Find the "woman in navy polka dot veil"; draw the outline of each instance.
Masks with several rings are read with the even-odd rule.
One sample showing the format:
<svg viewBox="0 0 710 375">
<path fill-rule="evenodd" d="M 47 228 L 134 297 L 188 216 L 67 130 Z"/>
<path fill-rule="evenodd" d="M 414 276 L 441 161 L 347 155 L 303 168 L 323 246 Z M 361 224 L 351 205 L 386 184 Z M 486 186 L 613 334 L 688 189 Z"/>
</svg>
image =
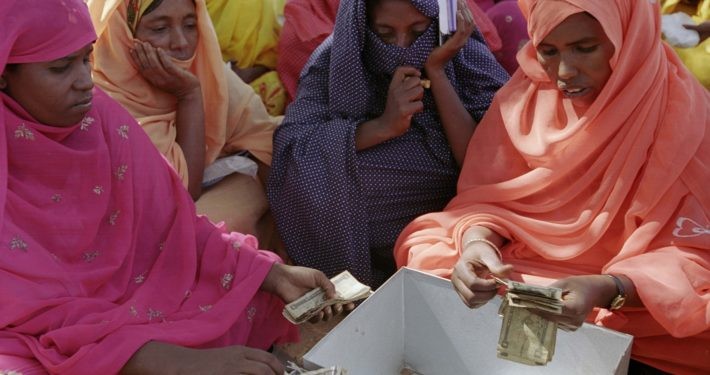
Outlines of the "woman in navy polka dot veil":
<svg viewBox="0 0 710 375">
<path fill-rule="evenodd" d="M 437 0 L 342 0 L 333 34 L 315 51 L 302 73 L 296 99 L 287 110 L 284 121 L 274 135 L 274 157 L 267 192 L 276 221 L 288 253 L 294 263 L 320 269 L 330 276 L 347 269 L 364 282 L 377 287 L 394 271 L 392 247 L 401 229 L 414 218 L 426 212 L 441 210 L 455 194 L 457 178 L 469 138 L 490 104 L 495 93 L 508 79 L 507 73 L 496 61 L 473 23 L 470 12 L 463 1 L 459 1 L 457 13 L 458 30 L 439 48 Z"/>
</svg>

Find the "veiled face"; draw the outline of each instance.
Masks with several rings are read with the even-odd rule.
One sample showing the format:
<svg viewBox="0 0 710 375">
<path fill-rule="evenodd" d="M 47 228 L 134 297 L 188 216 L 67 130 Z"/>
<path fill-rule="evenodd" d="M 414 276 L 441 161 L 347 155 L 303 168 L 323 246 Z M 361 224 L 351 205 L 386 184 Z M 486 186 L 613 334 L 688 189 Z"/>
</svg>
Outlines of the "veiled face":
<svg viewBox="0 0 710 375">
<path fill-rule="evenodd" d="M 90 44 L 65 57 L 56 60 L 44 62 L 16 64 L 8 68 L 3 72 L 0 88 L 17 102 L 38 122 L 46 125 L 62 127 L 75 125 L 81 121 L 91 108 L 93 96 L 92 92 L 93 84 L 91 73 L 90 56 L 94 46 Z"/>
<path fill-rule="evenodd" d="M 179 60 L 189 60 L 194 54 L 197 46 L 199 34 L 198 35 L 196 8 L 193 0 L 164 0 L 156 8 L 141 17 L 135 32 L 135 38 L 149 43 L 154 47 L 163 49 L 172 57 Z"/>
<path fill-rule="evenodd" d="M 415 40 L 427 30 L 431 23 L 431 19 L 420 13 L 409 0 L 379 0 L 381 1 L 368 2 L 368 11 L 369 27 L 384 43 L 396 45 L 403 48 L 406 48 L 413 44 Z"/>
<path fill-rule="evenodd" d="M 578 13 L 568 17 L 548 34 L 537 47 L 538 60 L 545 70 L 548 76 L 558 87 L 565 97 L 570 98 L 575 105 L 588 106 L 592 104 L 602 90 L 612 73 L 610 60 L 614 53 L 614 47 L 598 21 L 588 13 Z"/>
</svg>

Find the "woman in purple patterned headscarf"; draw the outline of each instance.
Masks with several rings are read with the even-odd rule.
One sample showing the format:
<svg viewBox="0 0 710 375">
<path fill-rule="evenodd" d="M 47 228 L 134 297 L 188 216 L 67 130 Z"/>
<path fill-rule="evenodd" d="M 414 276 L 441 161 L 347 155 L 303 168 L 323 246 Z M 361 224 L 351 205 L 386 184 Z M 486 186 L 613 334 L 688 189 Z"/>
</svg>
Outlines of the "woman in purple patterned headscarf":
<svg viewBox="0 0 710 375">
<path fill-rule="evenodd" d="M 470 135 L 490 104 L 494 94 L 509 78 L 492 55 L 475 27 L 465 2 L 459 0 L 457 13 L 458 31 L 438 49 L 438 6 L 436 0 L 346 0 L 341 2 L 334 32 L 314 53 L 301 75 L 298 93 L 274 139 L 274 158 L 267 194 L 287 251 L 296 264 L 313 266 L 331 275 L 348 268 L 360 280 L 377 286 L 393 271 L 392 247 L 400 230 L 417 215 L 441 209 L 455 193 L 459 167 Z M 430 81 L 430 89 L 423 88 Z"/>
</svg>

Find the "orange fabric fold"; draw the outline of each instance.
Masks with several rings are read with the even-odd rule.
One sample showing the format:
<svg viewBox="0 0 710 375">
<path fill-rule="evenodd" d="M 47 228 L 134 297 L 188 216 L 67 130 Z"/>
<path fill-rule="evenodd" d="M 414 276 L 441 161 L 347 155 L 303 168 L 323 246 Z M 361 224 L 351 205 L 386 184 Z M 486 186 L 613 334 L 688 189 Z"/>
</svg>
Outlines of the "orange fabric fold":
<svg viewBox="0 0 710 375">
<path fill-rule="evenodd" d="M 205 109 L 206 166 L 212 163 L 219 157 L 237 151 L 248 151 L 258 159 L 269 166 L 271 159 L 273 131 L 281 119 L 269 116 L 259 98 L 249 86 L 240 80 L 223 63 L 220 48 L 204 0 L 195 0 L 199 41 L 194 57 L 188 61 L 175 61 L 182 67 L 190 70 L 200 81 Z M 96 31 L 99 36 L 94 51 L 94 82 L 123 105 L 138 121 L 159 150 L 168 159 L 187 185 L 187 166 L 183 152 L 177 142 L 175 121 L 176 101 L 174 97 L 155 88 L 141 76 L 133 64 L 129 52 L 133 45 L 134 38 L 127 22 L 127 0 L 89 0 L 88 4 Z"/>
<path fill-rule="evenodd" d="M 584 0 L 520 0 L 521 8 L 528 19 L 531 41 L 517 54 L 521 68 L 500 91 L 470 142 L 456 196 L 443 212 L 422 216 L 406 227 L 395 246 L 396 263 L 448 277 L 459 256 L 462 234 L 473 225 L 485 225 L 511 240 L 503 251 L 504 261 L 513 265 L 520 278 L 544 283 L 573 274 L 623 273 L 632 279 L 645 306 L 649 324 L 634 325 L 618 313 L 600 312 L 595 322 L 636 335 L 634 353 L 644 347 L 638 357 L 671 372 L 710 370 L 710 361 L 697 350 L 688 358 L 682 344 L 662 355 L 663 347 L 642 340 L 652 329 L 661 337 L 689 338 L 710 347 L 710 208 L 710 95 L 686 70 L 671 48 L 660 42 L 660 13 L 657 3 L 641 0 L 588 1 Z M 535 45 L 569 15 L 583 11 L 592 14 L 601 24 L 616 50 L 610 61 L 613 73 L 592 106 L 581 111 L 564 98 L 537 61 Z M 647 360 L 658 354 L 663 361 Z"/>
</svg>

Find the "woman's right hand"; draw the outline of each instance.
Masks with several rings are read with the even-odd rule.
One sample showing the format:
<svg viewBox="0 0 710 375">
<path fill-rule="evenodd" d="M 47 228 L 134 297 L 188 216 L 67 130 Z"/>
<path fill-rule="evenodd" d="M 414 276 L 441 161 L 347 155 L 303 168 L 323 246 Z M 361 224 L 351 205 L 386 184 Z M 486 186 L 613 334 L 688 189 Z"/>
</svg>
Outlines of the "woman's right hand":
<svg viewBox="0 0 710 375">
<path fill-rule="evenodd" d="M 405 133 L 409 128 L 414 114 L 423 111 L 423 101 L 424 91 L 421 81 L 421 72 L 416 68 L 409 66 L 400 66 L 395 71 L 388 90 L 386 105 L 384 112 L 380 118 L 383 125 L 389 128 L 393 136 L 399 136 Z"/>
<path fill-rule="evenodd" d="M 144 374 L 182 374 L 205 375 L 238 374 L 271 375 L 275 374 L 282 375 L 286 369 L 274 355 L 265 351 L 241 346 L 234 346 L 211 349 L 195 349 L 180 347 L 175 345 L 157 342 L 149 342 L 138 350 L 121 371 L 121 375 Z"/>
<path fill-rule="evenodd" d="M 153 47 L 149 42 L 135 41 L 134 47 L 130 52 L 131 57 L 139 72 L 151 85 L 180 99 L 186 96 L 194 94 L 200 90 L 200 83 L 196 76 L 190 72 L 176 65 L 163 49 Z"/>
<path fill-rule="evenodd" d="M 476 241 L 469 244 L 462 252 L 462 254 L 455 266 L 451 278 L 452 284 L 462 300 L 468 307 L 473 308 L 481 307 L 497 294 L 498 286 L 494 280 L 486 277 L 492 274 L 505 279 L 514 267 L 510 265 L 503 264 L 497 253 L 491 246 L 484 242 L 480 241 Z"/>
</svg>

